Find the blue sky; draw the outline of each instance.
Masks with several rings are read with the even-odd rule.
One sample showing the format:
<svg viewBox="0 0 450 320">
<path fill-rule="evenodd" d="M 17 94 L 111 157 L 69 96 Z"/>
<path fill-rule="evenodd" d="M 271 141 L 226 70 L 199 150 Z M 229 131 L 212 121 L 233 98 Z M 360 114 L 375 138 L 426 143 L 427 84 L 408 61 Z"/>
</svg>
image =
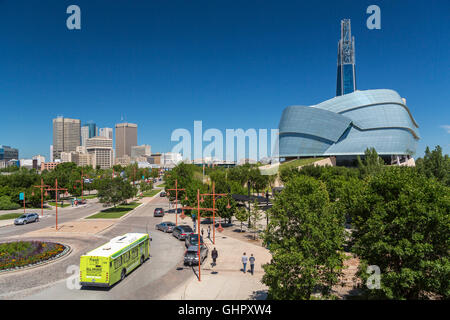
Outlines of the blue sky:
<svg viewBox="0 0 450 320">
<path fill-rule="evenodd" d="M 350 18 L 356 43 L 357 85 L 359 90 L 385 88 L 394 89 L 404 97 L 420 127 L 421 140 L 418 146 L 418 155 L 422 156 L 426 146 L 441 145 L 446 153 L 450 153 L 450 126 L 450 93 L 449 20 L 450 4 L 447 0 L 409 1 L 344 1 L 224 1 L 126 0 L 105 1 L 93 0 L 49 1 L 0 0 L 0 102 L 1 110 L 0 143 L 19 148 L 21 158 L 41 154 L 48 156 L 52 137 L 51 119 L 59 115 L 81 119 L 83 123 L 92 120 L 100 127 L 112 127 L 123 118 L 138 125 L 138 144 L 150 144 L 153 151 L 170 151 L 174 144 L 170 142 L 171 132 L 178 127 L 193 130 L 193 120 L 203 120 L 203 129 L 250 128 L 277 128 L 282 111 L 286 106 L 315 104 L 335 96 L 337 42 L 340 35 L 340 19 Z M 73 3 L 79 5 L 82 12 L 82 31 L 69 31 L 66 26 L 66 8 Z M 369 30 L 366 26 L 366 7 L 376 3 L 381 9 L 381 30 Z"/>
</svg>

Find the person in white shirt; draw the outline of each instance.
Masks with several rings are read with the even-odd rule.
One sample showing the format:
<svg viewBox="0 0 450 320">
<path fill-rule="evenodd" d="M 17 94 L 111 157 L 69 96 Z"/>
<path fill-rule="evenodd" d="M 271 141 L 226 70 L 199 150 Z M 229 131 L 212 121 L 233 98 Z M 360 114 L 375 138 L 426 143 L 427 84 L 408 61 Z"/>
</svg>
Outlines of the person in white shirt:
<svg viewBox="0 0 450 320">
<path fill-rule="evenodd" d="M 248 257 L 247 257 L 245 252 L 244 252 L 242 257 L 243 269 L 244 274 L 246 271 L 246 267 L 248 259 Z"/>
</svg>

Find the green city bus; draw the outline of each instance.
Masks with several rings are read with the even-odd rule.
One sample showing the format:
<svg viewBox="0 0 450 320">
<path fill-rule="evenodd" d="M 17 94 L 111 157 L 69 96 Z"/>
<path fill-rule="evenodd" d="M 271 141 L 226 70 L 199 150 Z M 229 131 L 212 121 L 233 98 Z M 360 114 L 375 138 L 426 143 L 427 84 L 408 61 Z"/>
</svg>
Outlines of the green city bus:
<svg viewBox="0 0 450 320">
<path fill-rule="evenodd" d="M 80 285 L 85 286 L 91 286 L 108 287 L 125 278 L 125 276 L 149 258 L 149 251 L 151 238 L 148 234 L 142 233 L 128 233 L 114 238 L 107 243 L 95 249 L 80 257 Z"/>
</svg>

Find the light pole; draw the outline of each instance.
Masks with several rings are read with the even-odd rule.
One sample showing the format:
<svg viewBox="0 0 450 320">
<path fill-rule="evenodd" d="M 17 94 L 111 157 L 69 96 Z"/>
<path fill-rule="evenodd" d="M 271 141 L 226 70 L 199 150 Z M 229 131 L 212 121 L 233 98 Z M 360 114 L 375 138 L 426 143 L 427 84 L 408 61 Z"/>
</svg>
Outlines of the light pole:
<svg viewBox="0 0 450 320">
<path fill-rule="evenodd" d="M 177 219 L 178 213 L 177 209 L 178 209 L 177 205 L 178 199 L 178 191 L 185 191 L 185 189 L 181 189 L 177 187 L 177 178 L 175 181 L 175 189 L 165 189 L 168 191 L 175 191 L 176 199 L 175 198 L 176 207 L 175 211 L 176 221 L 176 227 L 177 225 Z M 170 193 L 168 193 L 169 199 L 169 203 L 170 201 Z M 187 197 L 186 198 L 187 200 Z"/>
<path fill-rule="evenodd" d="M 200 191 L 198 188 L 197 193 L 197 207 L 182 207 L 183 211 L 184 209 L 193 210 L 197 210 L 197 223 L 198 245 L 197 243 L 198 248 L 197 252 L 198 256 L 198 277 L 199 283 L 201 280 L 201 267 L 200 246 L 201 245 L 200 238 L 200 229 L 201 211 L 214 211 L 214 209 L 210 208 L 201 208 L 200 205 Z M 183 217 L 184 215 L 184 211 L 182 216 Z"/>
<path fill-rule="evenodd" d="M 202 194 L 202 196 L 212 196 L 213 200 L 213 244 L 215 244 L 215 213 L 216 209 L 215 204 L 216 196 L 227 196 L 230 194 L 219 194 L 215 193 L 215 182 L 213 182 L 212 191 L 212 193 Z M 219 221 L 219 225 L 218 229 L 220 233 L 222 229 L 222 228 L 220 223 Z M 228 199 L 228 202 L 227 209 L 231 208 L 231 207 Z"/>
<path fill-rule="evenodd" d="M 51 186 L 47 185 L 44 185 L 43 180 L 41 177 L 41 185 L 33 186 L 35 188 L 40 188 L 41 196 L 41 217 L 43 217 L 43 198 L 44 194 L 43 192 L 44 188 L 49 187 Z M 34 190 L 32 193 L 32 196 L 34 196 Z"/>
<path fill-rule="evenodd" d="M 53 188 L 47 188 L 46 191 L 55 191 L 55 196 L 56 214 L 56 222 L 55 228 L 57 232 L 58 228 L 58 191 L 67 191 L 67 188 L 58 188 L 58 182 L 56 177 L 55 182 L 55 187 Z"/>
</svg>

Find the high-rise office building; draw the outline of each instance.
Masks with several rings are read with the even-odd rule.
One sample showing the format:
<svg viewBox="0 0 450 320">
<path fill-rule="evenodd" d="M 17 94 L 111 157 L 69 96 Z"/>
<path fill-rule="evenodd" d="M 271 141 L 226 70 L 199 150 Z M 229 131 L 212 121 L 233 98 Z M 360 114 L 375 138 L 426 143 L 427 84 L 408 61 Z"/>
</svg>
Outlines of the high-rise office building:
<svg viewBox="0 0 450 320">
<path fill-rule="evenodd" d="M 86 140 L 90 138 L 89 135 L 89 128 L 88 126 L 84 126 L 82 127 L 81 128 L 81 146 L 86 146 Z"/>
<path fill-rule="evenodd" d="M 19 152 L 18 149 L 14 148 L 9 147 L 11 146 L 0 145 L 0 160 L 3 160 L 7 162 L 14 159 L 17 160 L 18 160 L 19 156 Z"/>
<path fill-rule="evenodd" d="M 81 146 L 86 146 L 86 140 L 93 137 L 97 136 L 97 129 L 96 124 L 92 122 L 88 122 L 88 123 L 82 126 L 81 129 Z"/>
<path fill-rule="evenodd" d="M 345 19 L 341 21 L 341 38 L 338 43 L 337 76 L 337 83 L 336 96 L 340 96 L 346 94 L 356 91 L 356 82 L 355 59 L 355 42 L 354 37 L 351 36 L 351 28 L 350 19 Z"/>
<path fill-rule="evenodd" d="M 131 146 L 137 146 L 137 125 L 130 123 L 122 123 L 120 124 L 116 124 L 115 129 L 115 133 L 116 137 L 115 141 L 116 151 L 116 157 L 122 157 L 125 155 L 131 156 Z"/>
<path fill-rule="evenodd" d="M 59 159 L 62 152 L 68 152 L 75 151 L 77 146 L 79 146 L 81 141 L 81 121 L 78 119 L 73 119 L 65 118 L 61 116 L 53 120 L 53 159 Z"/>
<path fill-rule="evenodd" d="M 86 144 L 86 149 L 88 153 L 92 155 L 92 165 L 95 169 L 98 165 L 101 169 L 111 168 L 113 164 L 113 148 L 112 139 L 97 136 L 92 138 L 87 139 Z"/>
<path fill-rule="evenodd" d="M 99 132 L 98 136 L 109 138 L 109 139 L 113 139 L 113 128 L 109 128 L 107 127 L 105 128 L 99 128 Z"/>
<path fill-rule="evenodd" d="M 86 122 L 88 123 L 84 125 L 89 128 L 89 138 L 92 138 L 98 135 L 97 133 L 97 129 L 96 124 L 90 121 L 91 122 Z"/>
</svg>

